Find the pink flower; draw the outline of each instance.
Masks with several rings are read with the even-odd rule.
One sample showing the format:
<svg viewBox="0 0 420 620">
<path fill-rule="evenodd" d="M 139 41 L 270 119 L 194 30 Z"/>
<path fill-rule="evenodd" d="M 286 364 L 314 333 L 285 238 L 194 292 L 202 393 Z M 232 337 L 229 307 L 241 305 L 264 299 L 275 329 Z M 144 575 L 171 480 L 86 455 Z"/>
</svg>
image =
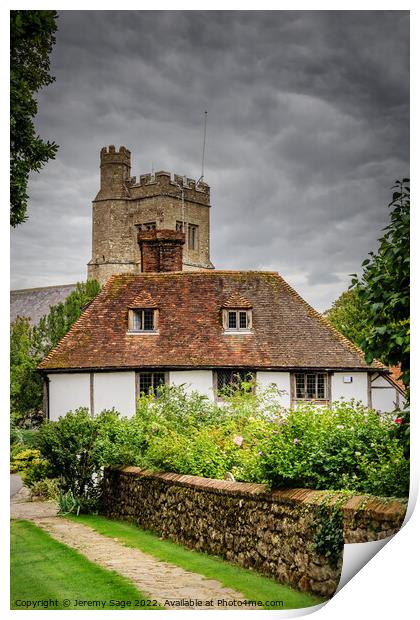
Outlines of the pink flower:
<svg viewBox="0 0 420 620">
<path fill-rule="evenodd" d="M 402 424 L 403 421 L 402 418 L 398 417 L 394 419 L 394 423 L 397 424 Z"/>
<path fill-rule="evenodd" d="M 294 442 L 293 440 L 294 445 L 300 444 L 299 443 L 299 442 L 298 438 L 294 438 Z"/>
<path fill-rule="evenodd" d="M 241 436 L 235 436 L 233 440 L 234 442 L 237 446 L 241 446 L 243 442 L 243 437 Z"/>
</svg>

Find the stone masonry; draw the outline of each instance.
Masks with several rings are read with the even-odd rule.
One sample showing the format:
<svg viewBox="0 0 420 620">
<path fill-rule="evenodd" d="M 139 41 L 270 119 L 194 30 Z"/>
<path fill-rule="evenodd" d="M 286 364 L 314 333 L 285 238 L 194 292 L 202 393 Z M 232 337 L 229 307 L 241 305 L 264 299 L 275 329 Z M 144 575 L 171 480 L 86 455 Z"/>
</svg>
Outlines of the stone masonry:
<svg viewBox="0 0 420 620">
<path fill-rule="evenodd" d="M 325 492 L 305 489 L 296 489 L 268 492 L 265 485 L 206 479 L 194 476 L 145 471 L 135 467 L 110 468 L 105 472 L 104 487 L 104 511 L 110 518 L 131 520 L 142 527 L 196 550 L 216 555 L 247 568 L 252 569 L 301 590 L 328 597 L 334 594 L 340 578 L 342 560 L 332 562 L 329 557 L 314 550 L 316 534 L 325 522 L 325 515 L 321 517 L 320 505 L 325 499 Z M 363 542 L 382 539 L 395 534 L 402 525 L 406 509 L 405 501 L 353 496 L 341 505 L 344 543 Z M 333 506 L 335 499 L 328 499 L 328 506 Z"/>
<path fill-rule="evenodd" d="M 163 171 L 140 175 L 139 179 L 131 176 L 131 152 L 122 145 L 117 152 L 114 146 L 103 147 L 100 154 L 101 179 L 99 192 L 93 202 L 92 231 L 92 257 L 88 265 L 88 278 L 95 278 L 103 285 L 111 275 L 123 273 L 138 273 L 142 271 L 140 250 L 137 241 L 138 232 L 143 230 L 162 229 L 185 232 L 186 242 L 183 248 L 183 270 L 205 270 L 213 268 L 210 258 L 210 232 L 209 228 L 210 188 L 206 183 Z M 191 241 L 190 228 L 194 228 L 194 241 Z"/>
</svg>

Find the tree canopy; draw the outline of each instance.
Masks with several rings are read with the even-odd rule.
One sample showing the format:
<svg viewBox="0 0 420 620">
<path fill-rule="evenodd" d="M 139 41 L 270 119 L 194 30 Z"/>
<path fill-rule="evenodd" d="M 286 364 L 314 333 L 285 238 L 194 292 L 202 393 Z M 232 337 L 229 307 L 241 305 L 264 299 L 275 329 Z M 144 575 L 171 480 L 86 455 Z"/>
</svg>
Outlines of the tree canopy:
<svg viewBox="0 0 420 620">
<path fill-rule="evenodd" d="M 368 313 L 355 287 L 343 292 L 337 300 L 333 303 L 332 307 L 325 312 L 324 315 L 336 329 L 340 331 L 343 335 L 356 345 L 360 347 L 362 343 L 369 331 L 367 325 L 368 317 Z"/>
<path fill-rule="evenodd" d="M 54 142 L 44 141 L 37 135 L 34 125 L 34 119 L 38 110 L 37 102 L 34 96 L 41 88 L 52 83 L 55 78 L 50 75 L 50 56 L 55 40 L 57 12 L 45 10 L 18 10 L 10 12 L 10 54 L 11 58 L 10 79 L 10 176 L 10 224 L 15 227 L 26 220 L 28 201 L 27 187 L 30 172 L 38 172 L 49 160 L 54 158 L 58 147 Z"/>
<path fill-rule="evenodd" d="M 401 364 L 402 376 L 405 385 L 409 386 L 410 352 L 410 294 L 409 290 L 410 278 L 410 192 L 409 179 L 404 178 L 395 182 L 392 199 L 389 205 L 392 209 L 389 224 L 384 230 L 384 234 L 379 240 L 379 247 L 376 253 L 370 252 L 369 257 L 362 262 L 363 272 L 359 278 L 353 273 L 352 285 L 366 312 L 366 331 L 360 344 L 365 353 L 368 363 L 377 358 L 389 365 Z"/>
</svg>

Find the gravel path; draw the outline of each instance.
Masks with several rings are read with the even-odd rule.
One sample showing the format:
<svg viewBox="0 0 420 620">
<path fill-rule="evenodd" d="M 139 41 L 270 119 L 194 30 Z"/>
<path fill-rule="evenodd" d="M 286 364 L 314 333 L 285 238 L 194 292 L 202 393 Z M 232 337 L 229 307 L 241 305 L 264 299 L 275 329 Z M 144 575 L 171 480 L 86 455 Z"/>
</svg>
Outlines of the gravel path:
<svg viewBox="0 0 420 620">
<path fill-rule="evenodd" d="M 223 586 L 219 581 L 207 579 L 202 576 L 157 559 L 139 550 L 128 547 L 117 540 L 106 537 L 87 526 L 56 516 L 56 505 L 50 502 L 27 502 L 18 497 L 11 502 L 11 518 L 30 520 L 47 532 L 55 539 L 78 551 L 91 561 L 109 570 L 113 570 L 129 579 L 146 595 L 168 609 L 203 609 L 238 610 L 237 606 L 226 606 L 218 605 L 218 600 L 231 601 L 244 601 L 243 595 Z M 191 599 L 203 602 L 201 607 L 195 607 L 187 604 Z M 238 609 L 248 609 L 243 603 Z"/>
</svg>

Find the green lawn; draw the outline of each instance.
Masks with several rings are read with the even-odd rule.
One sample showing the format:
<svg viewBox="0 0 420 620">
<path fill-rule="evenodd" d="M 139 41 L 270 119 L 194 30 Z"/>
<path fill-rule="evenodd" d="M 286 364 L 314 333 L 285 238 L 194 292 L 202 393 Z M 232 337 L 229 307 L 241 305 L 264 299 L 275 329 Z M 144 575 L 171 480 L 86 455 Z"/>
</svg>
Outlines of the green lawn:
<svg viewBox="0 0 420 620">
<path fill-rule="evenodd" d="M 146 597 L 127 579 L 114 572 L 106 570 L 89 561 L 79 553 L 50 537 L 47 533 L 28 521 L 11 521 L 11 609 L 117 609 L 122 608 L 111 603 L 111 599 L 118 601 L 131 601 L 131 606 L 124 607 L 128 609 L 161 609 L 161 607 L 148 607 Z M 77 605 L 75 601 L 85 601 L 84 605 Z M 91 605 L 86 604 L 90 601 Z"/>
<path fill-rule="evenodd" d="M 155 557 L 211 579 L 216 579 L 224 585 L 241 593 L 249 600 L 268 601 L 284 601 L 282 606 L 266 605 L 265 608 L 287 609 L 309 607 L 320 603 L 325 600 L 310 594 L 297 591 L 286 585 L 282 585 L 271 579 L 260 575 L 254 572 L 226 562 L 217 557 L 193 551 L 173 542 L 166 540 L 161 540 L 156 534 L 141 529 L 135 525 L 125 522 L 110 520 L 101 516 L 86 515 L 70 516 L 66 517 L 85 524 L 106 536 L 113 538 L 130 547 L 136 548 Z"/>
</svg>

